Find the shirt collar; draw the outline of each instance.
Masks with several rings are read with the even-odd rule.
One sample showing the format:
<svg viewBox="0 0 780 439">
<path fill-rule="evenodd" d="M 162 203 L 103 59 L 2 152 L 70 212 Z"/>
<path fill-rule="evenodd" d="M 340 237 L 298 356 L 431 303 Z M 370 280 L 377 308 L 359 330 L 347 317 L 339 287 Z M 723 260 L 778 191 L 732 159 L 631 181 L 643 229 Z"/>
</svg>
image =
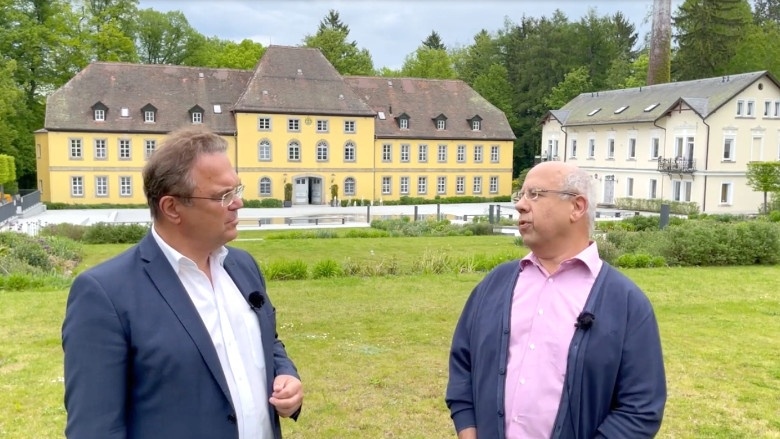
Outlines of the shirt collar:
<svg viewBox="0 0 780 439">
<path fill-rule="evenodd" d="M 585 265 L 594 277 L 597 276 L 601 266 L 601 260 L 598 253 L 597 243 L 594 241 L 590 241 L 589 245 L 583 250 L 572 258 L 562 261 L 561 266 L 563 267 L 570 264 L 579 262 Z M 529 265 L 535 265 L 541 268 L 541 263 L 532 251 L 520 260 L 520 265 L 521 269 L 525 269 Z"/>
<path fill-rule="evenodd" d="M 163 239 L 157 232 L 154 223 L 151 228 L 152 236 L 173 268 L 177 270 L 181 267 L 195 267 L 196 265 L 194 261 L 180 253 L 166 242 Z M 228 249 L 224 246 L 222 246 L 210 254 L 210 260 L 214 260 L 221 265 L 224 265 L 224 261 L 228 253 Z"/>
</svg>

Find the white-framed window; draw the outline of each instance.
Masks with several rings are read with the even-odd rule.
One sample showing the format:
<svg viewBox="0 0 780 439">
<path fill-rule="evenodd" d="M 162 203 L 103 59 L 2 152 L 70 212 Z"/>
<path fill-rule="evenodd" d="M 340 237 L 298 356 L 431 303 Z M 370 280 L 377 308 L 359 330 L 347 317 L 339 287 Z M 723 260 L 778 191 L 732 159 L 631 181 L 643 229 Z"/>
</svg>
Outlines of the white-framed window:
<svg viewBox="0 0 780 439">
<path fill-rule="evenodd" d="M 196 111 L 191 113 L 191 119 L 193 124 L 201 124 L 203 120 L 203 116 L 202 112 Z"/>
<path fill-rule="evenodd" d="M 428 152 L 427 145 L 423 144 L 419 144 L 418 147 L 418 162 L 423 163 L 427 162 Z"/>
<path fill-rule="evenodd" d="M 382 147 L 382 161 L 388 163 L 388 162 L 392 162 L 392 144 L 383 144 Z"/>
<path fill-rule="evenodd" d="M 461 194 L 465 193 L 465 177 L 463 176 L 457 176 L 456 179 L 456 193 Z"/>
<path fill-rule="evenodd" d="M 148 110 L 144 111 L 144 122 L 147 123 L 154 123 L 155 121 L 155 112 L 151 110 Z"/>
<path fill-rule="evenodd" d="M 764 105 L 764 111 L 763 116 L 766 117 L 771 117 L 772 107 L 773 102 L 770 100 L 765 100 Z"/>
<path fill-rule="evenodd" d="M 650 179 L 649 181 L 648 196 L 649 199 L 653 199 L 657 198 L 657 180 L 655 179 Z"/>
<path fill-rule="evenodd" d="M 633 197 L 634 182 L 634 178 L 630 177 L 626 177 L 626 193 L 627 197 Z"/>
<path fill-rule="evenodd" d="M 446 194 L 446 177 L 444 176 L 438 176 L 437 179 L 437 194 L 441 195 Z"/>
<path fill-rule="evenodd" d="M 546 160 L 550 160 L 555 159 L 558 157 L 558 139 L 552 138 L 554 139 L 548 139 L 548 147 L 546 152 L 547 158 L 546 156 Z"/>
<path fill-rule="evenodd" d="M 636 158 L 636 138 L 633 138 L 633 137 L 628 139 L 628 157 L 626 157 L 630 160 L 635 160 Z"/>
<path fill-rule="evenodd" d="M 688 181 L 674 180 L 672 183 L 672 199 L 675 201 L 681 201 L 688 202 L 691 200 L 691 196 L 692 182 Z"/>
<path fill-rule="evenodd" d="M 95 110 L 94 111 L 94 120 L 97 121 L 105 121 L 105 110 L 101 109 L 97 109 Z"/>
<path fill-rule="evenodd" d="M 735 149 L 735 136 L 731 135 L 726 135 L 724 138 L 723 151 L 722 160 L 731 162 L 735 161 L 735 155 L 734 157 Z"/>
<path fill-rule="evenodd" d="M 317 132 L 323 133 L 324 132 L 328 132 L 329 125 L 327 120 L 317 120 L 316 122 L 316 126 Z"/>
<path fill-rule="evenodd" d="M 482 177 L 480 176 L 476 176 L 474 177 L 473 178 L 473 193 L 478 194 L 482 193 Z"/>
<path fill-rule="evenodd" d="M 107 159 L 107 143 L 106 139 L 94 139 L 94 153 L 95 159 L 99 160 L 103 160 Z"/>
<path fill-rule="evenodd" d="M 650 159 L 654 160 L 658 159 L 658 158 L 660 154 L 660 138 L 656 137 L 652 137 L 650 140 Z"/>
<path fill-rule="evenodd" d="M 499 145 L 491 145 L 490 158 L 491 163 L 498 163 L 500 160 L 500 150 Z"/>
<path fill-rule="evenodd" d="M 288 145 L 287 149 L 288 151 L 288 161 L 300 161 L 301 157 L 301 149 L 300 144 L 296 141 L 291 141 Z"/>
<path fill-rule="evenodd" d="M 423 176 L 419 176 L 417 180 L 417 193 L 421 195 L 427 193 L 427 177 Z"/>
<path fill-rule="evenodd" d="M 588 158 L 590 159 L 594 159 L 595 157 L 595 139 L 591 137 L 588 141 Z"/>
<path fill-rule="evenodd" d="M 733 185 L 731 182 L 721 183 L 720 198 L 720 205 L 733 205 Z"/>
<path fill-rule="evenodd" d="M 611 138 L 607 140 L 607 159 L 614 159 L 615 147 L 615 140 Z"/>
<path fill-rule="evenodd" d="M 438 119 L 436 122 L 436 126 L 437 130 L 445 130 L 446 128 L 446 120 L 442 119 Z"/>
<path fill-rule="evenodd" d="M 288 132 L 299 132 L 300 130 L 300 120 L 297 118 L 289 118 L 288 121 L 287 128 Z"/>
<path fill-rule="evenodd" d="M 271 145 L 270 141 L 266 139 L 261 139 L 258 144 L 258 161 L 271 161 Z"/>
<path fill-rule="evenodd" d="M 741 99 L 736 101 L 736 113 L 737 117 L 744 116 L 745 110 L 745 101 Z"/>
<path fill-rule="evenodd" d="M 474 131 L 478 131 L 481 130 L 481 121 L 479 120 L 472 120 L 472 124 L 471 122 L 473 132 Z"/>
<path fill-rule="evenodd" d="M 738 99 L 737 102 L 737 117 L 755 117 L 755 101 L 751 99 Z"/>
<path fill-rule="evenodd" d="M 83 155 L 82 144 L 82 139 L 78 138 L 70 138 L 69 141 L 69 159 L 81 159 Z"/>
<path fill-rule="evenodd" d="M 383 178 L 382 176 L 381 190 L 383 195 L 387 195 L 391 194 L 392 181 L 392 177 L 388 176 L 384 176 Z"/>
<path fill-rule="evenodd" d="M 95 197 L 108 197 L 108 176 L 95 176 Z"/>
<path fill-rule="evenodd" d="M 494 194 L 498 193 L 498 177 L 496 176 L 493 176 L 489 177 L 489 193 Z"/>
<path fill-rule="evenodd" d="M 576 158 L 577 154 L 577 139 L 571 139 L 570 144 L 570 158 Z"/>
<path fill-rule="evenodd" d="M 344 181 L 344 194 L 347 196 L 354 196 L 356 193 L 356 183 L 354 178 L 352 177 L 347 177 Z"/>
<path fill-rule="evenodd" d="M 328 161 L 329 153 L 329 148 L 327 143 L 323 141 L 317 143 L 316 150 L 316 161 L 321 162 Z"/>
<path fill-rule="evenodd" d="M 270 131 L 271 129 L 271 118 L 269 117 L 260 116 L 259 118 L 258 116 L 258 125 L 257 127 L 258 131 Z"/>
<path fill-rule="evenodd" d="M 356 131 L 356 125 L 354 120 L 348 120 L 344 121 L 344 133 L 349 134 L 354 134 Z"/>
<path fill-rule="evenodd" d="M 773 117 L 780 117 L 780 101 L 774 101 L 773 105 L 774 107 L 773 113 Z"/>
<path fill-rule="evenodd" d="M 146 139 L 144 143 L 144 151 L 145 159 L 149 159 L 156 149 L 156 140 L 150 139 Z"/>
<path fill-rule="evenodd" d="M 400 194 L 409 194 L 409 177 L 407 176 L 403 176 L 399 178 L 400 183 L 399 190 Z"/>
<path fill-rule="evenodd" d="M 400 159 L 401 162 L 409 162 L 410 160 L 410 145 L 408 144 L 401 144 Z"/>
<path fill-rule="evenodd" d="M 79 176 L 72 176 L 70 179 L 71 197 L 84 197 L 84 190 L 83 177 Z"/>
<path fill-rule="evenodd" d="M 356 148 L 355 144 L 351 141 L 347 141 L 344 146 L 344 161 L 347 162 L 354 162 L 356 159 Z"/>
<path fill-rule="evenodd" d="M 409 120 L 406 118 L 403 118 L 399 119 L 399 125 L 400 129 L 408 129 L 409 127 Z"/>
<path fill-rule="evenodd" d="M 459 145 L 458 144 L 457 149 L 456 159 L 458 163 L 464 163 L 466 160 L 466 145 Z"/>
<path fill-rule="evenodd" d="M 272 192 L 272 183 L 270 177 L 262 177 L 259 182 L 259 195 L 267 197 L 271 196 Z"/>
<path fill-rule="evenodd" d="M 120 196 L 125 197 L 132 196 L 132 176 L 119 176 L 119 182 Z"/>
<path fill-rule="evenodd" d="M 132 158 L 131 153 L 131 139 L 119 139 L 119 143 L 118 147 L 119 151 L 119 160 L 129 160 Z"/>
<path fill-rule="evenodd" d="M 747 117 L 751 117 L 755 116 L 755 101 L 753 100 L 749 100 L 746 102 L 747 106 L 746 109 L 747 113 L 746 115 Z"/>
<path fill-rule="evenodd" d="M 440 163 L 446 163 L 447 161 L 447 145 L 441 144 L 439 145 L 438 146 L 438 152 L 437 156 L 439 164 Z"/>
<path fill-rule="evenodd" d="M 477 163 L 481 163 L 483 159 L 483 149 L 482 145 L 475 145 L 474 148 L 474 162 Z"/>
</svg>

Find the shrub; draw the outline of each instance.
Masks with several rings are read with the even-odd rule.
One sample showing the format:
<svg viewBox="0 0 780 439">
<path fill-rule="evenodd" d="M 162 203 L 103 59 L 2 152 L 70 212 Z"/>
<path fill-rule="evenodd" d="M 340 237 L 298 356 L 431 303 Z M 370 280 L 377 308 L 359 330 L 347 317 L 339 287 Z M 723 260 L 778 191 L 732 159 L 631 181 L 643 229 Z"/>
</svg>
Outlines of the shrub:
<svg viewBox="0 0 780 439">
<path fill-rule="evenodd" d="M 599 255 L 601 259 L 612 265 L 616 265 L 615 260 L 620 256 L 620 252 L 617 246 L 612 242 L 604 238 L 597 238 L 596 243 Z"/>
<path fill-rule="evenodd" d="M 780 210 L 775 210 L 770 212 L 768 217 L 771 222 L 780 222 Z"/>
<path fill-rule="evenodd" d="M 299 259 L 295 260 L 289 260 L 275 261 L 268 264 L 263 267 L 263 271 L 267 279 L 272 280 L 302 280 L 308 278 L 308 267 L 305 261 Z"/>
<path fill-rule="evenodd" d="M 139 242 L 148 232 L 150 226 L 139 224 L 120 224 L 96 223 L 88 228 L 83 239 L 85 243 L 92 244 L 133 244 Z"/>
<path fill-rule="evenodd" d="M 780 229 L 775 223 L 754 221 L 731 223 L 703 220 L 689 222 L 682 226 L 668 227 L 668 240 L 662 254 L 671 265 L 698 266 L 773 264 L 780 262 Z"/>
<path fill-rule="evenodd" d="M 244 207 L 251 208 L 279 208 L 283 207 L 283 203 L 281 200 L 273 198 L 264 198 L 259 200 L 258 199 L 248 200 L 242 200 Z"/>
<path fill-rule="evenodd" d="M 337 261 L 330 259 L 325 259 L 327 260 L 322 260 L 316 263 L 312 269 L 312 278 L 316 279 L 325 278 L 335 277 L 339 277 L 343 275 L 343 270 L 341 266 Z"/>
<path fill-rule="evenodd" d="M 70 223 L 61 223 L 57 224 L 52 224 L 41 228 L 40 233 L 41 236 L 56 236 L 68 238 L 75 241 L 82 241 L 85 233 L 88 229 L 88 226 L 72 224 Z"/>
</svg>

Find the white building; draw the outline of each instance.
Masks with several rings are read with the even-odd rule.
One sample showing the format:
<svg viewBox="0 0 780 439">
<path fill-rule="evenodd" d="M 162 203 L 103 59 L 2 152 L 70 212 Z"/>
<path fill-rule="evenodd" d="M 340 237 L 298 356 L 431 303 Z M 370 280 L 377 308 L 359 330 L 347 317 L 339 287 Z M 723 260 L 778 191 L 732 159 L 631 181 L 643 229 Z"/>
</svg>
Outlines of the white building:
<svg viewBox="0 0 780 439">
<path fill-rule="evenodd" d="M 550 111 L 543 121 L 542 148 L 543 160 L 561 160 L 571 162 L 588 171 L 595 178 L 599 204 L 612 205 L 617 198 L 627 197 L 695 202 L 705 213 L 757 213 L 764 195 L 748 186 L 745 175 L 749 161 L 772 161 L 780 159 L 780 83 L 767 71 L 626 89 L 581 94 L 560 109 Z"/>
</svg>

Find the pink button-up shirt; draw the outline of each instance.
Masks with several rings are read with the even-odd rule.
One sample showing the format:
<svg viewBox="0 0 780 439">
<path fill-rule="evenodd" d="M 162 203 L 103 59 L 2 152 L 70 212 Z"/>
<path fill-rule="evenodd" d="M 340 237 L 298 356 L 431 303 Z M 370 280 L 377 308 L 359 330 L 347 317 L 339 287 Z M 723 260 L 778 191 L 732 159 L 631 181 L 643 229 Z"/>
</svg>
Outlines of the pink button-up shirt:
<svg viewBox="0 0 780 439">
<path fill-rule="evenodd" d="M 575 257 L 562 262 L 558 271 L 550 275 L 532 253 L 520 261 L 522 270 L 514 289 L 511 306 L 511 330 L 509 344 L 505 394 L 505 421 L 506 439 L 550 439 L 561 398 L 567 364 L 567 357 L 577 318 L 582 311 L 602 264 L 595 241 Z"/>
</svg>

